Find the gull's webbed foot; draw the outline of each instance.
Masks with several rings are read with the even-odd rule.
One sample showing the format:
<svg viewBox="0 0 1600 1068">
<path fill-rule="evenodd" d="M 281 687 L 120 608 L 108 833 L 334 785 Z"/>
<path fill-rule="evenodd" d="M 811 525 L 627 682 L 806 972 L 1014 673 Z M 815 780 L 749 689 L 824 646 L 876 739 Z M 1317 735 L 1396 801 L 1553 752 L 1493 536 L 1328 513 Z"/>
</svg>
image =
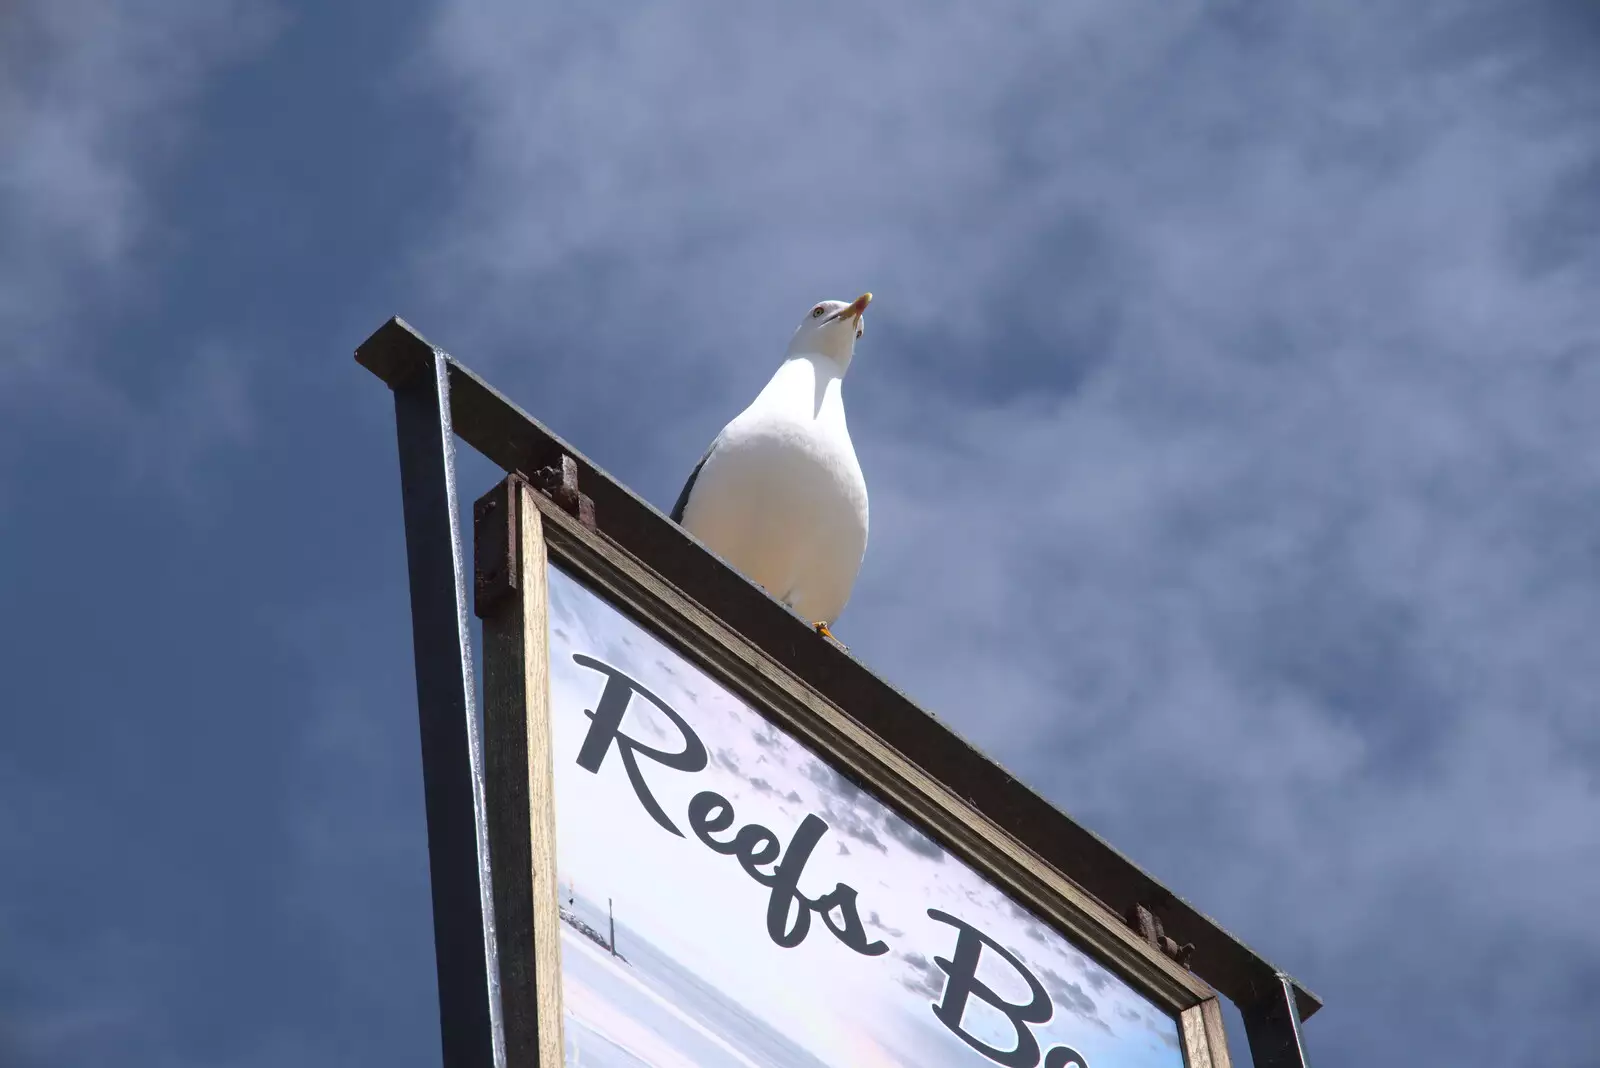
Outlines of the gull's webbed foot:
<svg viewBox="0 0 1600 1068">
<path fill-rule="evenodd" d="M 826 621 L 820 621 L 813 624 L 816 632 L 843 648 L 847 648 L 832 633 Z"/>
</svg>

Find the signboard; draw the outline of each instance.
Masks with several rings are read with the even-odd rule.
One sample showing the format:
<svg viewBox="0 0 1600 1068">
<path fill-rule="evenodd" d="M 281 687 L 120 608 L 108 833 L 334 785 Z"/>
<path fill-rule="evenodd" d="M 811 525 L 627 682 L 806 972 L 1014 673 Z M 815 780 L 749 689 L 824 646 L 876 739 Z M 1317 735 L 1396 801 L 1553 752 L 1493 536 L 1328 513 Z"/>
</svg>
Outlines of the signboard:
<svg viewBox="0 0 1600 1068">
<path fill-rule="evenodd" d="M 1178 1020 L 1071 943 L 725 686 L 553 562 L 547 576 L 550 705 L 566 1064 L 591 1068 L 980 1068 L 1184 1068 Z"/>
<path fill-rule="evenodd" d="M 409 582 L 443 1062 L 450 1068 L 556 1068 L 563 1065 L 949 1065 L 1229 1067 L 1218 991 L 1237 1005 L 1256 1066 L 1306 1068 L 1301 1023 L 1322 1006 L 1316 995 L 930 717 L 398 317 L 363 341 L 355 357 L 393 390 Z M 470 561 L 461 536 L 455 465 L 458 437 L 508 475 L 474 505 Z M 481 667 L 473 655 L 469 611 L 483 621 Z"/>
<path fill-rule="evenodd" d="M 872 741 L 839 710 L 804 712 L 802 694 L 752 651 L 696 643 L 692 610 L 516 478 L 478 504 L 480 600 L 499 598 L 485 616 L 485 743 L 507 1063 L 618 1068 L 1039 1068 L 1224 1068 L 1215 995 L 1080 897 L 1064 904 L 1066 881 L 1029 861 L 960 804 L 881 753 L 870 776 L 860 770 Z M 959 815 L 939 831 L 904 814 L 919 799 Z M 951 847 L 968 823 L 990 847 Z"/>
</svg>

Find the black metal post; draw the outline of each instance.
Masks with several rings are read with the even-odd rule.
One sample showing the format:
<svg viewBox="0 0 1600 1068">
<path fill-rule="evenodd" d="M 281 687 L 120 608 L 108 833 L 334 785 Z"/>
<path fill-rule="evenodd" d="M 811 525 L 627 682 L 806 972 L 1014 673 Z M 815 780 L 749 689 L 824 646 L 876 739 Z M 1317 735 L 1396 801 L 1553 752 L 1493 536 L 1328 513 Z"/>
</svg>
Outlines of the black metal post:
<svg viewBox="0 0 1600 1068">
<path fill-rule="evenodd" d="M 1255 1004 L 1239 1006 L 1244 1022 L 1253 1065 L 1257 1068 L 1308 1068 L 1303 1042 L 1300 1014 L 1296 1005 L 1294 982 L 1286 975 L 1278 973 L 1275 989 L 1269 989 Z"/>
<path fill-rule="evenodd" d="M 429 373 L 416 374 L 394 388 L 422 752 L 443 1062 L 445 1068 L 504 1068 L 505 1056 L 485 806 L 483 753 L 476 707 L 462 543 L 457 520 L 457 498 L 447 356 L 435 351 Z"/>
</svg>

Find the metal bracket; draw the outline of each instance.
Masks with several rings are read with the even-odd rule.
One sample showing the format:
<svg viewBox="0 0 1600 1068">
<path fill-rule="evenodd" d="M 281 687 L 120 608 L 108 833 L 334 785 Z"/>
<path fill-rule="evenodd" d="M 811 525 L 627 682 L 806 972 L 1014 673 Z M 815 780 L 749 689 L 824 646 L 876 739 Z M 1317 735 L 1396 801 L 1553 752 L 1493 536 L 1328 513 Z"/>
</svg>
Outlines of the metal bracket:
<svg viewBox="0 0 1600 1068">
<path fill-rule="evenodd" d="M 488 619 L 505 599 L 518 589 L 517 556 L 518 534 L 517 497 L 524 480 L 515 475 L 509 475 L 473 504 L 474 571 L 474 612 L 478 619 Z"/>
<path fill-rule="evenodd" d="M 1130 927 L 1136 930 L 1145 940 L 1181 966 L 1186 968 L 1195 948 L 1192 942 L 1180 945 L 1173 939 L 1165 934 L 1161 921 L 1151 910 L 1142 904 L 1136 904 L 1126 919 Z"/>
<path fill-rule="evenodd" d="M 518 520 L 517 498 L 523 485 L 531 485 L 590 530 L 596 529 L 594 504 L 588 496 L 578 491 L 578 465 L 571 455 L 562 454 L 558 463 L 539 468 L 526 478 L 511 473 L 473 505 L 475 570 L 474 575 L 474 613 L 480 619 L 490 618 L 505 598 L 517 592 L 520 579 L 517 569 Z"/>
<path fill-rule="evenodd" d="M 562 454 L 558 464 L 546 466 L 533 472 L 529 482 L 565 511 L 577 518 L 580 524 L 591 531 L 596 529 L 594 504 L 591 498 L 580 492 L 578 481 L 578 464 L 571 455 Z"/>
</svg>

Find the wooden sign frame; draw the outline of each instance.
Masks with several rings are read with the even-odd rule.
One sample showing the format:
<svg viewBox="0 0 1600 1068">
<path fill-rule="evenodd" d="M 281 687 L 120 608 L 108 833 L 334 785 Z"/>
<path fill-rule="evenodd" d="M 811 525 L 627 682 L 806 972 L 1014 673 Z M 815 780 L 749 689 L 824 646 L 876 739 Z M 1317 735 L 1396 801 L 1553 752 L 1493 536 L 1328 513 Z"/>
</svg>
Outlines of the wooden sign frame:
<svg viewBox="0 0 1600 1068">
<path fill-rule="evenodd" d="M 395 318 L 361 345 L 356 358 L 393 388 L 399 441 L 427 809 L 444 1062 L 447 1066 L 545 1068 L 563 1063 L 545 606 L 545 561 L 555 561 L 711 675 L 1178 1020 L 1187 1068 L 1226 1068 L 1229 1062 L 1217 989 L 1239 1006 L 1257 1068 L 1305 1068 L 1301 1023 L 1321 1001 L 1021 784 L 714 557 L 676 525 L 622 487 L 444 353 Z M 474 601 L 483 624 L 484 737 L 479 736 L 454 456 L 457 433 L 509 474 L 474 506 Z"/>
<path fill-rule="evenodd" d="M 1177 1018 L 1188 1068 L 1229 1068 L 1218 995 L 1065 878 L 1022 849 L 1004 830 L 970 808 L 951 788 L 932 779 L 737 635 L 581 524 L 520 478 L 511 475 L 474 506 L 478 613 L 484 621 L 484 708 L 489 828 L 508 1064 L 560 1068 L 563 1056 L 553 771 L 551 759 L 545 566 L 555 561 L 761 709 L 764 715 L 826 757 L 834 766 L 929 833 L 939 844 L 977 869 L 1019 903 L 1064 933 Z"/>
</svg>

